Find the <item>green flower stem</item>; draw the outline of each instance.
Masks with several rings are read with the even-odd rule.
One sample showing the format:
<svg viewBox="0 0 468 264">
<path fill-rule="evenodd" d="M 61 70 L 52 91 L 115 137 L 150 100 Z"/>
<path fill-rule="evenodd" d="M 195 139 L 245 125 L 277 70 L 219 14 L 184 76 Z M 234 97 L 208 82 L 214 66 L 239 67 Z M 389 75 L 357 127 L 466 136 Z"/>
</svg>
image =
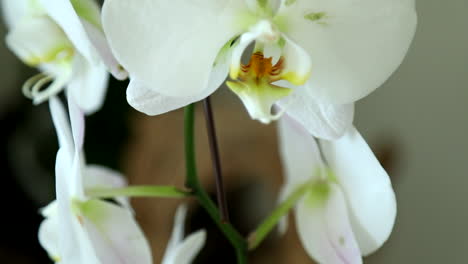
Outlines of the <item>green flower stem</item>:
<svg viewBox="0 0 468 264">
<path fill-rule="evenodd" d="M 185 107 L 185 148 L 186 170 L 186 186 L 192 190 L 192 194 L 196 196 L 200 204 L 207 212 L 235 249 L 237 257 L 238 264 L 243 264 L 247 263 L 247 244 L 245 240 L 233 226 L 228 223 L 222 222 L 217 206 L 214 203 L 201 185 L 198 178 L 197 173 L 195 155 L 194 128 L 194 123 L 195 119 L 194 112 L 194 103 Z"/>
<path fill-rule="evenodd" d="M 190 192 L 179 189 L 173 186 L 128 186 L 130 187 L 116 188 L 91 188 L 86 191 L 86 195 L 95 198 L 110 198 L 122 196 L 129 197 L 152 197 L 175 198 L 182 198 L 193 195 Z"/>
<path fill-rule="evenodd" d="M 297 188 L 294 192 L 273 211 L 256 229 L 256 230 L 249 235 L 248 242 L 248 249 L 253 250 L 258 247 L 261 243 L 276 225 L 282 217 L 286 215 L 289 211 L 297 202 L 311 187 L 311 183 L 305 183 Z"/>
</svg>

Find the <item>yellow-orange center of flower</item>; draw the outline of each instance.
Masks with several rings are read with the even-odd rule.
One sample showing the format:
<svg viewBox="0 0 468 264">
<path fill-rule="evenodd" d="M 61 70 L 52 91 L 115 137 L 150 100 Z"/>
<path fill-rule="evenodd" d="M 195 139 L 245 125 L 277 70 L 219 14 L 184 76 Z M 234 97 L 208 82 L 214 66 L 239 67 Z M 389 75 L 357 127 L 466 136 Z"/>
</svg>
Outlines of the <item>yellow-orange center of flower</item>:
<svg viewBox="0 0 468 264">
<path fill-rule="evenodd" d="M 277 81 L 281 79 L 281 74 L 284 67 L 284 59 L 282 56 L 274 66 L 272 63 L 272 57 L 265 58 L 263 52 L 255 52 L 251 57 L 249 64 L 245 65 L 241 64 L 241 71 L 238 78 L 242 81 L 246 81 L 253 80 L 257 82 L 264 81 L 271 83 Z"/>
</svg>

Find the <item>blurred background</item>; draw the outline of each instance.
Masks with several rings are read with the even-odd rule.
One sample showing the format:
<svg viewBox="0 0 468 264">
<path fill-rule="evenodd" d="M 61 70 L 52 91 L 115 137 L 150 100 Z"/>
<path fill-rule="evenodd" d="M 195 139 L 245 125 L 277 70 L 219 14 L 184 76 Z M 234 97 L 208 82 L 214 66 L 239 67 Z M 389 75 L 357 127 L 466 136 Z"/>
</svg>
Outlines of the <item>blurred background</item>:
<svg viewBox="0 0 468 264">
<path fill-rule="evenodd" d="M 398 217 L 392 236 L 382 249 L 366 259 L 366 263 L 468 263 L 468 191 L 468 36 L 468 0 L 419 0 L 417 4 L 419 24 L 414 42 L 403 64 L 383 86 L 357 104 L 355 123 L 391 176 L 398 200 Z M 0 154 L 2 214 L 0 220 L 0 263 L 51 263 L 37 241 L 37 230 L 42 218 L 39 214 L 39 209 L 54 199 L 54 179 L 53 170 L 57 144 L 47 105 L 34 106 L 21 94 L 21 84 L 36 71 L 25 66 L 0 41 L 0 78 L 2 85 L 0 92 Z M 105 104 L 102 110 L 88 118 L 85 148 L 88 162 L 109 166 L 125 173 L 131 184 L 166 184 L 183 185 L 184 170 L 182 129 L 183 121 L 182 110 L 155 117 L 148 117 L 130 108 L 125 99 L 126 83 L 111 80 Z M 225 88 L 218 91 L 212 98 L 231 215 L 234 225 L 246 235 L 274 208 L 277 193 L 282 182 L 282 171 L 277 151 L 275 125 L 265 126 L 250 120 L 239 100 Z M 171 231 L 174 210 L 181 200 L 147 199 L 134 199 L 133 203 L 137 218 L 152 245 L 155 263 L 159 262 Z M 186 231 L 191 232 L 203 228 L 208 229 L 208 242 L 196 263 L 235 263 L 234 255 L 229 245 L 213 226 L 208 217 L 192 200 L 186 200 L 191 206 Z M 257 250 L 251 254 L 251 263 L 311 263 L 298 240 L 292 225 L 284 239 L 273 235 Z M 197 148 L 199 173 L 207 189 L 213 193 L 212 173 L 204 122 L 200 104 L 197 108 Z M 4 37 L 7 31 L 3 24 L 0 33 Z"/>
</svg>

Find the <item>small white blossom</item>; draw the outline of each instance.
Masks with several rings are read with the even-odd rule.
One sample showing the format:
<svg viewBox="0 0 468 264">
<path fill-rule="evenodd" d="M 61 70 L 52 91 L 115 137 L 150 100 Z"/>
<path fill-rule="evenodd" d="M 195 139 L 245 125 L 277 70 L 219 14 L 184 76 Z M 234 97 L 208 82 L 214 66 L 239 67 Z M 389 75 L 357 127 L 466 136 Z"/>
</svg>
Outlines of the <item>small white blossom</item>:
<svg viewBox="0 0 468 264">
<path fill-rule="evenodd" d="M 32 99 L 35 104 L 39 104 L 68 87 L 68 92 L 72 94 L 79 107 L 87 113 L 95 112 L 100 108 L 103 102 L 108 80 L 108 76 L 105 64 L 109 67 L 111 71 L 116 77 L 121 79 L 126 78 L 126 74 L 117 63 L 109 49 L 101 27 L 99 6 L 92 0 L 4 0 L 1 5 L 9 30 L 6 40 L 8 47 L 27 65 L 38 68 L 41 72 L 27 80 L 23 86 L 23 91 L 26 96 Z"/>
<path fill-rule="evenodd" d="M 98 166 L 89 166 L 84 163 L 82 149 L 84 133 L 84 122 L 83 115 L 73 101 L 73 97 L 69 96 L 68 100 L 70 116 L 69 121 L 59 100 L 55 97 L 50 97 L 50 107 L 59 140 L 60 149 L 57 154 L 56 165 L 56 200 L 47 206 L 42 212 L 45 218 L 39 229 L 39 241 L 52 259 L 56 262 L 70 264 L 104 264 L 111 263 L 132 264 L 136 263 L 147 264 L 153 263 L 149 246 L 133 215 L 132 211 L 127 200 L 122 198 L 116 198 L 117 204 L 103 200 L 88 198 L 85 191 L 89 188 L 104 187 L 122 187 L 126 184 L 121 175 L 111 170 Z"/>
<path fill-rule="evenodd" d="M 349 263 L 362 263 L 362 256 L 366 256 L 378 249 L 388 238 L 394 225 L 396 214 L 396 202 L 390 179 L 364 140 L 354 127 L 349 129 L 342 138 L 334 141 L 316 140 L 312 137 L 297 123 L 289 118 L 283 118 L 279 123 L 280 145 L 281 155 L 285 170 L 285 182 L 280 199 L 284 199 L 298 187 L 305 183 L 309 184 L 310 188 L 296 206 L 296 224 L 299 236 L 304 247 L 310 256 L 318 262 L 326 264 Z M 280 225 L 281 232 L 286 229 L 286 217 Z"/>
</svg>

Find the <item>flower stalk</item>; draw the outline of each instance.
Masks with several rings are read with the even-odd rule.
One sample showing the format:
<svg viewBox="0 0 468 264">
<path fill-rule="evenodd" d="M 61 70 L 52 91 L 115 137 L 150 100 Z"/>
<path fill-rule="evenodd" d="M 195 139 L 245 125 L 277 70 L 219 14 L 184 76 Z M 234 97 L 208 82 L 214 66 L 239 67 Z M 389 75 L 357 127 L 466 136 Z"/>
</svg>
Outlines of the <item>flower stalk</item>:
<svg viewBox="0 0 468 264">
<path fill-rule="evenodd" d="M 121 188 L 93 188 L 86 190 L 86 195 L 93 198 L 105 199 L 109 198 L 118 197 L 151 197 L 174 198 L 182 198 L 192 195 L 189 191 L 182 190 L 176 187 L 172 186 L 144 186 L 132 186 Z"/>
<path fill-rule="evenodd" d="M 225 193 L 223 180 L 221 166 L 219 151 L 217 140 L 214 119 L 210 99 L 208 96 L 203 102 L 204 106 L 204 112 L 205 116 L 207 133 L 210 147 L 211 157 L 213 164 L 213 171 L 215 179 L 218 205 L 221 215 L 221 220 L 224 222 L 229 222 L 228 206 Z"/>
<path fill-rule="evenodd" d="M 185 125 L 184 129 L 185 135 L 185 147 L 186 169 L 186 186 L 192 190 L 192 194 L 195 195 L 200 204 L 207 212 L 234 248 L 235 248 L 238 264 L 247 264 L 247 244 L 245 240 L 231 224 L 222 221 L 219 211 L 214 203 L 201 185 L 198 178 L 197 173 L 195 155 L 194 130 L 194 123 L 195 119 L 194 112 L 194 104 L 190 104 L 185 109 Z"/>
</svg>

